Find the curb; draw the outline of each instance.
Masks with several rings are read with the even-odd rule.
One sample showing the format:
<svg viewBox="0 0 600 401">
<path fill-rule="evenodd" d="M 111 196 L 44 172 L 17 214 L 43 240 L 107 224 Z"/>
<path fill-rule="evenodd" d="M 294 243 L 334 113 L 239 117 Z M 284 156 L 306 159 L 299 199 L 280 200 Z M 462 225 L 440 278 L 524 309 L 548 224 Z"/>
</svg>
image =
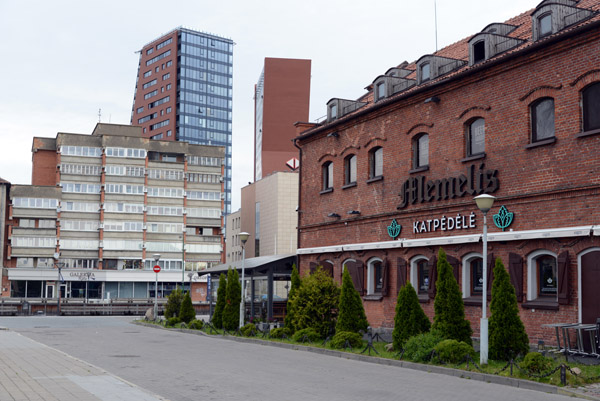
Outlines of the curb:
<svg viewBox="0 0 600 401">
<path fill-rule="evenodd" d="M 434 365 L 428 365 L 405 361 L 351 353 L 328 349 L 318 348 L 307 345 L 287 344 L 289 343 L 266 341 L 259 339 L 226 335 L 209 335 L 199 330 L 182 329 L 167 328 L 147 323 L 133 321 L 134 324 L 166 330 L 177 331 L 185 333 L 200 335 L 210 338 L 228 339 L 227 340 L 302 351 L 376 364 L 404 368 L 431 373 L 443 374 L 443 375 L 520 388 L 551 394 L 556 394 L 594 401 L 600 401 L 600 397 L 596 397 L 553 385 L 509 377 L 456 369 Z"/>
</svg>

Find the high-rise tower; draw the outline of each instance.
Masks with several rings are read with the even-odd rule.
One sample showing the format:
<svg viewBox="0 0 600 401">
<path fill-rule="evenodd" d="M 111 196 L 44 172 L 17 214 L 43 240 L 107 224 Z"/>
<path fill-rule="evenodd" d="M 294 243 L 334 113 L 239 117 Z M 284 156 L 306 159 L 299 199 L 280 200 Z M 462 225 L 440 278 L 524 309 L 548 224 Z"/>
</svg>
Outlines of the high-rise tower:
<svg viewBox="0 0 600 401">
<path fill-rule="evenodd" d="M 160 140 L 185 141 L 195 144 L 224 146 L 226 151 L 224 176 L 225 202 L 225 213 L 229 213 L 231 208 L 232 144 L 232 106 L 233 40 L 184 28 L 178 28 L 145 45 L 141 50 L 132 113 L 131 124 L 141 126 L 144 137 Z"/>
</svg>

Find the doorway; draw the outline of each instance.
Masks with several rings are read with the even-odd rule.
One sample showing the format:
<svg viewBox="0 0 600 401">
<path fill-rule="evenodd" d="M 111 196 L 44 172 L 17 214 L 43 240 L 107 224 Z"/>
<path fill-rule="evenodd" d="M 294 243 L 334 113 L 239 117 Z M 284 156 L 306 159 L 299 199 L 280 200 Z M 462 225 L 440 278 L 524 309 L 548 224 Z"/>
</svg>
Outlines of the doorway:
<svg viewBox="0 0 600 401">
<path fill-rule="evenodd" d="M 597 318 L 600 318 L 600 291 L 598 291 L 598 284 L 600 281 L 600 249 L 596 249 L 581 256 L 581 323 L 586 324 L 595 324 Z"/>
</svg>

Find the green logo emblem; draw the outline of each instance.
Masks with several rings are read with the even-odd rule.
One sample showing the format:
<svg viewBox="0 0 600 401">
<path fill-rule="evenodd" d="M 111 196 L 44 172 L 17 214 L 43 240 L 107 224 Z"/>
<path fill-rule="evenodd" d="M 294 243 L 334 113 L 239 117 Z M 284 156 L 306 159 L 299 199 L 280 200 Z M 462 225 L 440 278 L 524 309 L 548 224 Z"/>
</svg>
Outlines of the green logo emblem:
<svg viewBox="0 0 600 401">
<path fill-rule="evenodd" d="M 387 229 L 388 233 L 391 238 L 395 239 L 400 235 L 402 227 L 401 225 L 397 223 L 395 219 L 394 219 L 391 224 L 391 225 L 387 227 Z"/>
<path fill-rule="evenodd" d="M 498 214 L 493 215 L 493 219 L 496 226 L 504 231 L 512 222 L 514 217 L 514 213 L 508 211 L 505 206 L 502 206 L 499 211 Z"/>
</svg>

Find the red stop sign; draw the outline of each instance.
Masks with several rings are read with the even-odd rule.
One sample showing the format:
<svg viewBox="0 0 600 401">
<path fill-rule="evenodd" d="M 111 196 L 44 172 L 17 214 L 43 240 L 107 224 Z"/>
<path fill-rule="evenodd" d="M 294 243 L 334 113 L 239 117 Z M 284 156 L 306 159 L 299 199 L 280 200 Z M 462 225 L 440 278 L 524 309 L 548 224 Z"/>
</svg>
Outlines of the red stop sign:
<svg viewBox="0 0 600 401">
<path fill-rule="evenodd" d="M 158 265 L 155 265 L 153 268 L 153 269 L 155 273 L 159 273 L 161 269 L 162 268 Z"/>
</svg>

